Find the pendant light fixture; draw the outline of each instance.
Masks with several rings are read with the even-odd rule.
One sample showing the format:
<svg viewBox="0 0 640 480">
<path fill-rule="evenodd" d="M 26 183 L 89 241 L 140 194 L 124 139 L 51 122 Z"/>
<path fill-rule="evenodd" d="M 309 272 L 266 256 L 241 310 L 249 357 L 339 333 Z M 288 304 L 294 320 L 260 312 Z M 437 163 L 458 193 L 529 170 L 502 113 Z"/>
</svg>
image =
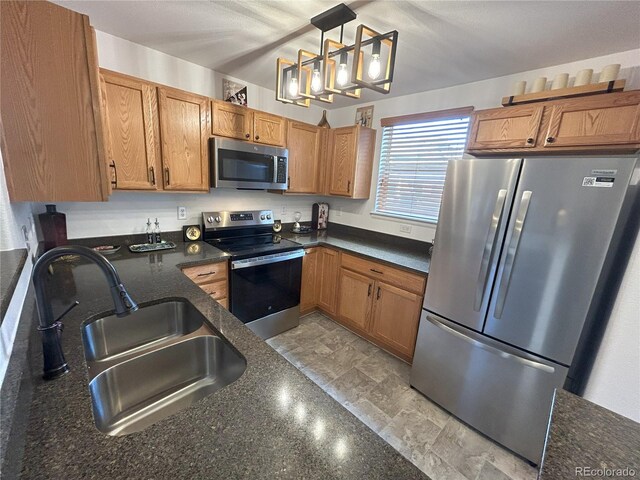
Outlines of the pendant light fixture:
<svg viewBox="0 0 640 480">
<path fill-rule="evenodd" d="M 320 52 L 316 54 L 305 50 L 298 50 L 298 63 L 282 58 L 277 59 L 276 100 L 308 107 L 310 99 L 332 104 L 334 94 L 355 98 L 359 98 L 363 87 L 385 94 L 389 92 L 393 76 L 398 33 L 396 30 L 381 34 L 363 25 L 358 26 L 356 32 L 356 42 L 352 45 L 346 45 L 342 43 L 345 24 L 357 18 L 355 12 L 344 4 L 340 4 L 312 18 L 311 23 L 321 31 Z M 325 32 L 340 27 L 340 42 L 324 38 Z"/>
</svg>

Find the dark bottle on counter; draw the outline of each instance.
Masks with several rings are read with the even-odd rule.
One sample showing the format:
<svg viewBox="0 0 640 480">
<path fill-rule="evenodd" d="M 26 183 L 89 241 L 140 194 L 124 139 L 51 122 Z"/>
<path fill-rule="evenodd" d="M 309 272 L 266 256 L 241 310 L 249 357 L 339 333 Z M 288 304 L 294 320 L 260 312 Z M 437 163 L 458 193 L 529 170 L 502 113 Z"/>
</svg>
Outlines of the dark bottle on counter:
<svg viewBox="0 0 640 480">
<path fill-rule="evenodd" d="M 150 220 L 150 218 L 149 217 L 146 226 L 146 244 L 150 244 L 154 243 L 154 237 L 155 237 Z"/>
<path fill-rule="evenodd" d="M 155 222 L 155 227 L 154 231 L 155 239 L 155 243 L 161 243 L 161 236 L 160 225 L 158 220 L 156 217 Z"/>
<path fill-rule="evenodd" d="M 50 205 L 46 205 L 46 212 L 39 215 L 39 220 L 44 242 L 43 243 L 44 252 L 59 246 L 67 245 L 68 243 L 67 237 L 66 218 L 66 214 L 56 211 L 56 205 L 48 204 Z"/>
</svg>

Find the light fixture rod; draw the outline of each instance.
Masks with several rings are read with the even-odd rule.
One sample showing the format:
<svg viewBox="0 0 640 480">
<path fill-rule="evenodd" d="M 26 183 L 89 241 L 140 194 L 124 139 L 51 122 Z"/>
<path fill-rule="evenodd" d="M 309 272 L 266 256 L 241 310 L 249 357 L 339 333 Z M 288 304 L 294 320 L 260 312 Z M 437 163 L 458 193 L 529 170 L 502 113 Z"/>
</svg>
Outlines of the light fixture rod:
<svg viewBox="0 0 640 480">
<path fill-rule="evenodd" d="M 340 38 L 339 42 L 342 43 L 343 43 L 344 24 L 342 24 L 340 28 L 341 28 L 340 31 Z"/>
</svg>

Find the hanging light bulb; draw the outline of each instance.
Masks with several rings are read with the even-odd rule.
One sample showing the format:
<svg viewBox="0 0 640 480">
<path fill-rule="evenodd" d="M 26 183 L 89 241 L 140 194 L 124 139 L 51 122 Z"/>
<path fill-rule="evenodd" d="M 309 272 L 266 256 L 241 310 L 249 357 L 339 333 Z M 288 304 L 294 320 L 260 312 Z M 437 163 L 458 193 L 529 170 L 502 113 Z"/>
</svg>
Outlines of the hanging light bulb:
<svg viewBox="0 0 640 480">
<path fill-rule="evenodd" d="M 314 68 L 312 76 L 311 85 L 311 89 L 316 93 L 321 91 L 322 89 L 322 81 L 320 73 L 319 62 L 314 62 Z"/>
<path fill-rule="evenodd" d="M 345 52 L 340 54 L 340 61 L 336 78 L 338 85 L 343 86 L 347 84 L 349 76 L 347 69 L 347 53 Z"/>
<path fill-rule="evenodd" d="M 369 64 L 368 71 L 368 76 L 374 80 L 378 78 L 381 72 L 380 52 L 381 42 L 377 39 L 373 44 L 372 53 L 372 57 Z"/>
<path fill-rule="evenodd" d="M 299 89 L 298 88 L 297 69 L 293 69 L 292 72 L 290 82 L 289 80 L 288 90 L 290 97 L 296 97 L 298 94 Z"/>
</svg>

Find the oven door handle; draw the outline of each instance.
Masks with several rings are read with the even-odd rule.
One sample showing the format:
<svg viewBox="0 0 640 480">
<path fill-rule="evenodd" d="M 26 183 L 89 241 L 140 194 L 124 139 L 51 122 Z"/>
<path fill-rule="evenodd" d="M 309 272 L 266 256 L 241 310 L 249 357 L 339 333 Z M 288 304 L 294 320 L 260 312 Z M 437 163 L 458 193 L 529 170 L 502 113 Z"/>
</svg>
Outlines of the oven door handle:
<svg viewBox="0 0 640 480">
<path fill-rule="evenodd" d="M 231 262 L 231 269 L 234 270 L 281 262 L 303 257 L 305 253 L 303 249 L 273 254 L 234 261 Z"/>
</svg>

